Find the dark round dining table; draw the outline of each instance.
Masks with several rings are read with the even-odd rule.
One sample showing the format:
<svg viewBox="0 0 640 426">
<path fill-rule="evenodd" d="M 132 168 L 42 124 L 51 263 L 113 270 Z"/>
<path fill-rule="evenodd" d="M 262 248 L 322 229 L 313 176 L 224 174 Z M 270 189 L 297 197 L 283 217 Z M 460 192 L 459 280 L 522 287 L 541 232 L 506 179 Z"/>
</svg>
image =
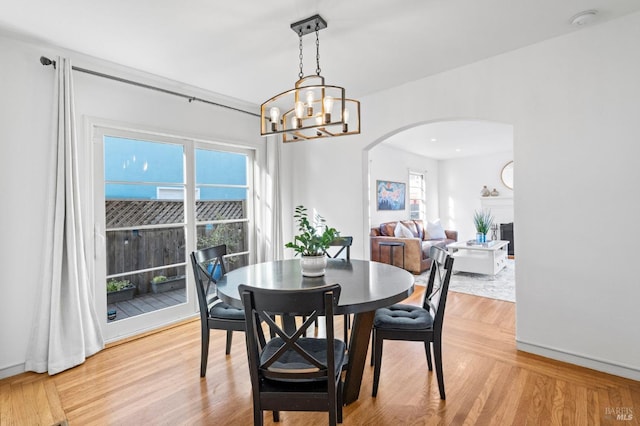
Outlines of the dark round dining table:
<svg viewBox="0 0 640 426">
<path fill-rule="evenodd" d="M 244 284 L 255 287 L 277 289 L 298 289 L 314 287 L 337 283 L 341 285 L 341 294 L 335 314 L 355 314 L 351 334 L 348 351 L 349 355 L 349 363 L 344 385 L 344 403 L 348 404 L 358 399 L 375 310 L 401 301 L 412 295 L 414 288 L 414 276 L 409 272 L 397 267 L 377 262 L 360 260 L 329 259 L 324 277 L 302 277 L 299 258 L 254 264 L 239 268 L 229 272 L 217 282 L 218 297 L 232 306 L 243 307 L 238 290 L 239 285 Z"/>
</svg>

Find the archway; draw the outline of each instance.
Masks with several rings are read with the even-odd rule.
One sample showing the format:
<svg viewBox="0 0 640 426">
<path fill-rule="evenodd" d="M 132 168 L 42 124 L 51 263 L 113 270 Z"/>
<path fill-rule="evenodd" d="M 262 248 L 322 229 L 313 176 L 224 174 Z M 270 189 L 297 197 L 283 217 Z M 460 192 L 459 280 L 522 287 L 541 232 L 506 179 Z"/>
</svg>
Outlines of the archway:
<svg viewBox="0 0 640 426">
<path fill-rule="evenodd" d="M 409 175 L 423 174 L 426 192 L 425 201 L 426 207 L 422 219 L 432 221 L 439 218 L 445 229 L 458 230 L 458 241 L 466 241 L 475 238 L 475 228 L 473 222 L 473 212 L 483 209 L 491 209 L 496 225 L 513 223 L 514 191 L 502 182 L 501 173 L 504 166 L 513 160 L 513 126 L 509 124 L 469 119 L 448 119 L 443 120 L 418 122 L 388 133 L 366 147 L 365 163 L 368 200 L 365 213 L 369 224 L 367 231 L 383 222 L 410 219 L 410 212 L 408 208 L 402 211 L 380 211 L 376 209 L 375 187 L 378 180 L 409 183 Z M 481 190 L 485 185 L 491 190 L 495 189 L 497 196 L 481 197 Z M 510 291 L 506 298 L 515 300 L 515 291 Z M 513 260 L 510 260 L 510 272 L 513 277 Z M 494 238 L 500 238 L 500 229 L 495 232 Z M 407 184 L 407 194 L 411 190 Z"/>
</svg>

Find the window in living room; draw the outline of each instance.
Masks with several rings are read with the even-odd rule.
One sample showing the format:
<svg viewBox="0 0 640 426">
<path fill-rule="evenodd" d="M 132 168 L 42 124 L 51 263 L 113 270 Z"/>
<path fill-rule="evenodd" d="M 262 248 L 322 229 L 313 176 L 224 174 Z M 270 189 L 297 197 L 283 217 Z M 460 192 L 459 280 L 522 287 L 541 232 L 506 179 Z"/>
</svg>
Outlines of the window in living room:
<svg viewBox="0 0 640 426">
<path fill-rule="evenodd" d="M 426 220 L 426 193 L 424 173 L 412 172 L 410 170 L 409 175 L 410 218 L 414 220 L 419 219 Z"/>
</svg>

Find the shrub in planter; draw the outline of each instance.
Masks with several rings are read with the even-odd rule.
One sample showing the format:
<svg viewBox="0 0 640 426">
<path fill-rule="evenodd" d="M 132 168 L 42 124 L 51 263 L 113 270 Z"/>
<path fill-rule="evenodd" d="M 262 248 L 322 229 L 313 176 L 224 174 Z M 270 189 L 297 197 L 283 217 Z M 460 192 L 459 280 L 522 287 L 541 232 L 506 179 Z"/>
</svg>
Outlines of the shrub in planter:
<svg viewBox="0 0 640 426">
<path fill-rule="evenodd" d="M 177 289 L 184 288 L 186 284 L 185 275 L 170 277 L 160 275 L 155 277 L 150 281 L 151 286 L 151 290 L 153 294 Z"/>
<path fill-rule="evenodd" d="M 132 299 L 134 296 L 136 288 L 129 280 L 125 280 L 109 279 L 106 284 L 107 296 L 107 303 L 110 304 L 118 302 Z"/>
</svg>

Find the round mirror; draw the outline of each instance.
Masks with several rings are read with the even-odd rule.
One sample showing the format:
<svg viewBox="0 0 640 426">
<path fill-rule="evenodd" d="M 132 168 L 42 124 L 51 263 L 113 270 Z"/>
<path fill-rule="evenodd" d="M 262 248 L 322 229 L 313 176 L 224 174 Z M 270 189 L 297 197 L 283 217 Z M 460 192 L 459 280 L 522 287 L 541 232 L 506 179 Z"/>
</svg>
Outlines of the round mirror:
<svg viewBox="0 0 640 426">
<path fill-rule="evenodd" d="M 509 161 L 503 168 L 501 172 L 501 179 L 503 183 L 507 188 L 512 189 L 513 189 L 513 161 Z"/>
</svg>

